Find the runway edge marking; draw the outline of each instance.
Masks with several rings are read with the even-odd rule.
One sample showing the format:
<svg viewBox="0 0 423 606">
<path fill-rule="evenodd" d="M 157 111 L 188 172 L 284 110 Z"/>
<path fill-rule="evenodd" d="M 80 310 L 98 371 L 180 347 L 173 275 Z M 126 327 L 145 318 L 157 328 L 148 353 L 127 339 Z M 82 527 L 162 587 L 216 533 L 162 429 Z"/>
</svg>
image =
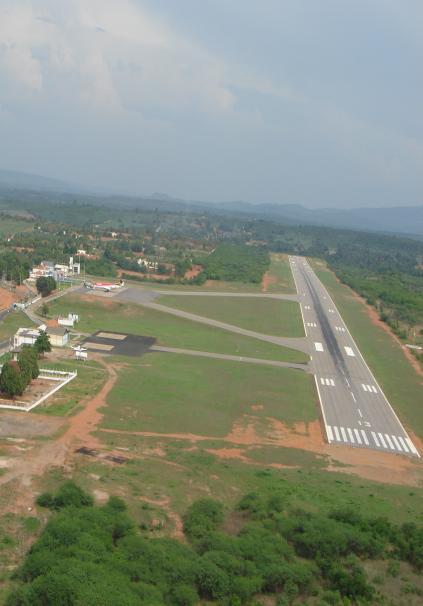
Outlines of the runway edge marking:
<svg viewBox="0 0 423 606">
<path fill-rule="evenodd" d="M 321 280 L 319 279 L 311 265 L 309 264 L 312 271 L 315 276 L 319 281 L 329 297 L 337 312 L 342 319 L 344 323 L 346 330 L 370 374 L 373 378 L 382 395 L 389 407 L 395 418 L 399 424 L 404 433 L 406 438 L 413 446 L 412 450 L 418 458 L 422 458 L 419 452 L 412 441 L 385 394 L 362 354 L 360 349 L 357 345 L 345 321 L 340 313 L 331 296 Z"/>
<path fill-rule="evenodd" d="M 329 425 L 328 425 L 325 414 L 323 405 L 316 375 L 314 373 L 313 377 L 314 376 L 316 386 L 318 394 L 320 406 L 322 413 L 325 429 L 327 440 L 328 443 L 331 444 L 333 440 L 333 434 L 332 436 L 332 440 L 329 434 L 332 434 L 331 430 L 328 430 Z"/>
</svg>

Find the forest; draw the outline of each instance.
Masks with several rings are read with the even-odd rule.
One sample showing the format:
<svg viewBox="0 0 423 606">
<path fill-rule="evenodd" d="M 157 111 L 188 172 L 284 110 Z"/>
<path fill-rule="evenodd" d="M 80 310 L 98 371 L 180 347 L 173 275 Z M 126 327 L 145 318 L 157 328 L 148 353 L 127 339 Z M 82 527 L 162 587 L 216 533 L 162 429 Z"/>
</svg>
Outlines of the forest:
<svg viewBox="0 0 423 606">
<path fill-rule="evenodd" d="M 221 503 L 208 498 L 194 502 L 184 516 L 185 543 L 169 538 L 151 538 L 133 523 L 122 500 L 112 496 L 104 506 L 94 506 L 92 497 L 72 482 L 67 480 L 55 494 L 45 493 L 38 497 L 37 505 L 50 509 L 52 514 L 42 533 L 15 574 L 15 585 L 6 602 L 7 606 L 85 606 L 92 603 L 107 606 L 194 606 L 200 599 L 224 606 L 260 605 L 262 596 L 275 596 L 277 606 L 288 606 L 293 603 L 306 605 L 308 597 L 319 598 L 319 606 L 342 606 L 386 603 L 378 593 L 377 586 L 368 579 L 362 564 L 367 560 L 387 560 L 387 569 L 395 576 L 400 561 L 408 562 L 417 572 L 423 569 L 423 528 L 411 522 L 398 526 L 381 517 L 370 517 L 354 508 L 307 512 L 290 505 L 289 496 L 279 489 L 265 496 L 252 492 L 242 498 L 233 511 L 226 511 Z M 420 588 L 410 586 L 409 591 L 419 594 Z"/>
</svg>

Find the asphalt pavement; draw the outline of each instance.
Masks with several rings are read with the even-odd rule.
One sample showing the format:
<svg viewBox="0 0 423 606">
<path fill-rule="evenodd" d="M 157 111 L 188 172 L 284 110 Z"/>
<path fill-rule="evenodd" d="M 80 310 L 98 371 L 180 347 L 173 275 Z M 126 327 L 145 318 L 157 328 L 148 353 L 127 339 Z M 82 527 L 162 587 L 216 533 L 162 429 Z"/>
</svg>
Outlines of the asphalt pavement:
<svg viewBox="0 0 423 606">
<path fill-rule="evenodd" d="M 308 343 L 312 357 L 311 366 L 315 379 L 320 401 L 328 443 L 340 444 L 419 457 L 419 453 L 401 423 L 392 407 L 365 361 L 346 325 L 329 294 L 304 257 L 290 257 L 290 263 L 297 289 Z"/>
</svg>

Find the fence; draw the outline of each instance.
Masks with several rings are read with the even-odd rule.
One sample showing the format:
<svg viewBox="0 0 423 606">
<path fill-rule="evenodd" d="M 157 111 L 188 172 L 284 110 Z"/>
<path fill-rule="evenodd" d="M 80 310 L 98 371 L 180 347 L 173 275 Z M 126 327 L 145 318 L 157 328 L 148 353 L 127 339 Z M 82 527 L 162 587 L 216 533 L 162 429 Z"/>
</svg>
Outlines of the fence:
<svg viewBox="0 0 423 606">
<path fill-rule="evenodd" d="M 28 412 L 46 400 L 72 380 L 77 376 L 77 370 L 72 372 L 46 369 L 40 369 L 39 379 L 42 379 L 59 382 L 51 389 L 44 394 L 34 402 L 25 402 L 16 400 L 6 404 L 0 402 L 0 409 L 6 409 L 21 410 Z M 0 370 L 1 372 L 2 365 L 0 365 Z"/>
</svg>

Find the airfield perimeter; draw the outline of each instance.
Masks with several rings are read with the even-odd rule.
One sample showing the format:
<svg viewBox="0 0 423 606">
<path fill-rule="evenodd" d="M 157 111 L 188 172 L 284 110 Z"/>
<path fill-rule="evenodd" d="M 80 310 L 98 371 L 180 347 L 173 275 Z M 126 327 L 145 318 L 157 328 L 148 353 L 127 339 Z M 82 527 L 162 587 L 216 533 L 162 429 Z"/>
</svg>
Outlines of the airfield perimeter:
<svg viewBox="0 0 423 606">
<path fill-rule="evenodd" d="M 168 289 L 148 289 L 131 286 L 109 293 L 96 291 L 90 294 L 125 303 L 136 304 L 238 334 L 308 353 L 311 359 L 308 364 L 278 363 L 312 373 L 315 379 L 328 444 L 343 444 L 348 446 L 420 457 L 419 452 L 405 430 L 365 361 L 340 314 L 325 288 L 305 259 L 301 257 L 291 257 L 289 261 L 297 289 L 297 295 L 282 294 L 218 292 Z M 157 297 L 169 296 L 178 297 L 245 297 L 274 299 L 299 302 L 304 325 L 305 337 L 282 337 L 265 334 L 156 302 Z M 157 347 L 153 345 L 150 350 L 185 354 L 190 353 L 185 349 Z M 209 357 L 226 357 L 198 351 L 197 355 Z M 247 361 L 244 357 L 228 356 L 227 359 Z M 191 355 L 196 355 L 196 351 L 190 351 Z"/>
</svg>

